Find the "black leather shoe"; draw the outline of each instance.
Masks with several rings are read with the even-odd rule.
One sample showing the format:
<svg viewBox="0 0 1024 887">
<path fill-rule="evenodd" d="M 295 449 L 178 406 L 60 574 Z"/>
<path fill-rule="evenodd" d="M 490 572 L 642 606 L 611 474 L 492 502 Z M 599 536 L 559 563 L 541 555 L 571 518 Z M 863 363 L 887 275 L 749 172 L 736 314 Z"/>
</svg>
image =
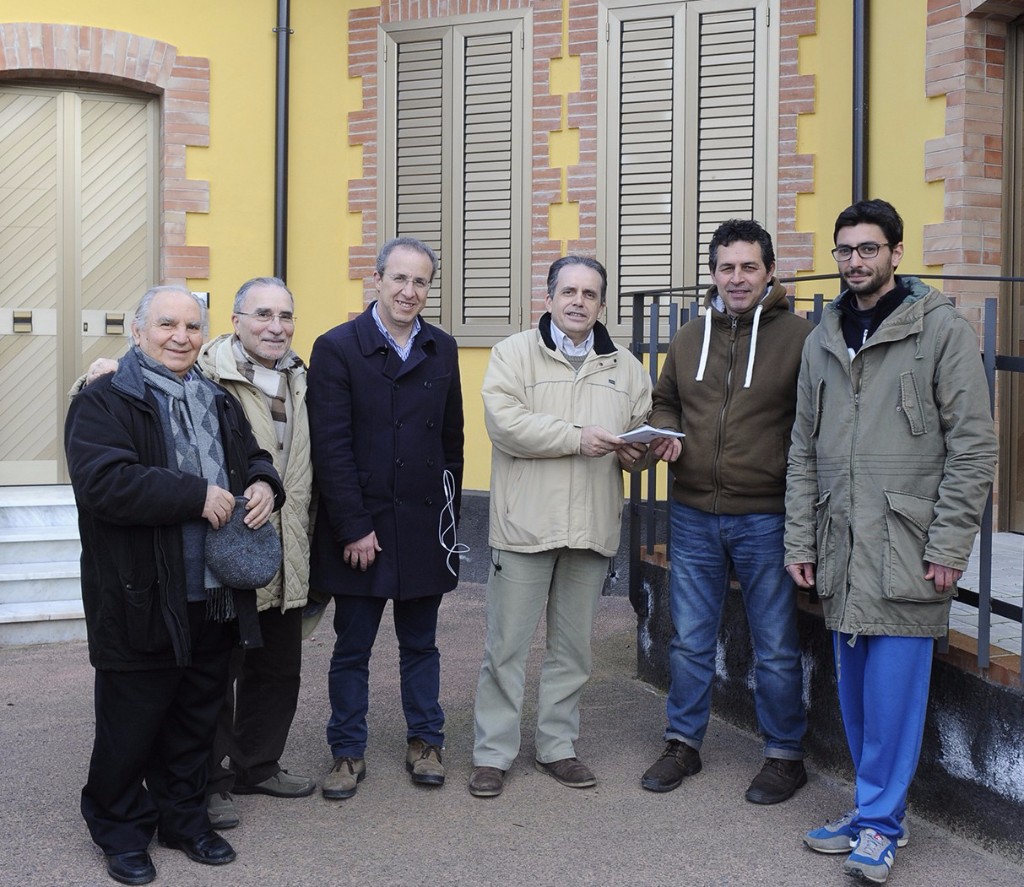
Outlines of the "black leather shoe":
<svg viewBox="0 0 1024 887">
<path fill-rule="evenodd" d="M 641 778 L 641 784 L 644 789 L 654 792 L 669 792 L 679 787 L 685 777 L 695 775 L 701 771 L 702 765 L 699 753 L 696 749 L 678 740 L 672 739 L 667 742 L 665 749 L 657 761 L 647 769 Z"/>
<path fill-rule="evenodd" d="M 141 885 L 151 883 L 156 878 L 156 871 L 148 852 L 146 850 L 106 855 L 107 870 L 110 877 L 123 884 L 132 885 Z"/>
<path fill-rule="evenodd" d="M 160 841 L 167 847 L 181 850 L 193 861 L 208 865 L 223 865 L 233 862 L 236 858 L 236 853 L 228 842 L 215 832 L 211 830 L 190 838 L 171 841 Z"/>
<path fill-rule="evenodd" d="M 747 801 L 757 804 L 768 805 L 782 802 L 793 796 L 798 789 L 807 783 L 806 771 L 802 760 L 789 760 L 773 758 L 766 758 L 761 770 L 751 783 L 745 795 Z"/>
</svg>

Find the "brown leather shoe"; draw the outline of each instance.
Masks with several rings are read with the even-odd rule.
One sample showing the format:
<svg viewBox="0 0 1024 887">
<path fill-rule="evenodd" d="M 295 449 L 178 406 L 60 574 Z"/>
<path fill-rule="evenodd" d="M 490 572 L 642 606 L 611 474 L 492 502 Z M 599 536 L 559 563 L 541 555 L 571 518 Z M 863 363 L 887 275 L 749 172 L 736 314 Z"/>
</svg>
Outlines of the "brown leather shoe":
<svg viewBox="0 0 1024 887">
<path fill-rule="evenodd" d="M 415 738 L 409 741 L 406 760 L 406 767 L 414 783 L 429 786 L 442 786 L 445 780 L 445 769 L 442 762 L 441 749 L 437 746 L 426 742 L 420 738 Z"/>
<path fill-rule="evenodd" d="M 482 766 L 473 768 L 468 784 L 469 793 L 476 797 L 495 797 L 502 794 L 505 772 L 496 767 Z"/>
<path fill-rule="evenodd" d="M 333 767 L 322 783 L 322 794 L 326 799 L 337 800 L 351 798 L 356 792 L 358 783 L 364 779 L 366 774 L 365 758 L 355 759 L 351 757 L 342 756 L 335 759 Z"/>
<path fill-rule="evenodd" d="M 592 771 L 577 758 L 573 757 L 547 763 L 535 760 L 536 769 L 551 776 L 562 785 L 574 788 L 587 788 L 596 785 L 597 780 Z"/>
<path fill-rule="evenodd" d="M 680 785 L 685 777 L 695 775 L 703 768 L 699 753 L 696 749 L 678 740 L 673 739 L 668 741 L 662 755 L 641 777 L 641 784 L 644 789 L 655 792 L 665 792 L 672 791 Z"/>
</svg>

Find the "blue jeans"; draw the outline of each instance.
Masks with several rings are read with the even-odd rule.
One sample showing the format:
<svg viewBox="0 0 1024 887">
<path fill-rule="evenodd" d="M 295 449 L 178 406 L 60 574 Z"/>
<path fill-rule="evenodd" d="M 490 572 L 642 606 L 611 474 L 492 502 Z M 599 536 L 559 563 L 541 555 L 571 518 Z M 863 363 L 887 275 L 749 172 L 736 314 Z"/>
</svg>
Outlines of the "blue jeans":
<svg viewBox="0 0 1024 887">
<path fill-rule="evenodd" d="M 784 514 L 716 515 L 671 502 L 671 545 L 670 604 L 675 633 L 669 649 L 671 685 L 667 701 L 666 740 L 676 739 L 700 750 L 710 717 L 712 683 L 715 673 L 718 631 L 732 566 L 741 587 L 756 662 L 754 700 L 758 724 L 765 741 L 765 757 L 800 760 L 804 755 L 801 741 L 806 729 L 806 714 L 802 698 L 802 667 L 796 619 L 796 591 L 784 568 Z"/>
<path fill-rule="evenodd" d="M 336 640 L 329 671 L 329 692 L 331 715 L 327 728 L 327 739 L 334 757 L 364 758 L 368 734 L 366 719 L 369 697 L 369 659 L 387 600 L 382 597 L 334 596 L 335 607 L 334 624 Z M 393 601 L 393 620 L 399 647 L 401 699 L 407 725 L 407 741 L 418 737 L 429 744 L 444 746 L 444 714 L 439 702 L 440 658 L 435 639 L 438 613 L 442 594 L 404 601 Z"/>
</svg>

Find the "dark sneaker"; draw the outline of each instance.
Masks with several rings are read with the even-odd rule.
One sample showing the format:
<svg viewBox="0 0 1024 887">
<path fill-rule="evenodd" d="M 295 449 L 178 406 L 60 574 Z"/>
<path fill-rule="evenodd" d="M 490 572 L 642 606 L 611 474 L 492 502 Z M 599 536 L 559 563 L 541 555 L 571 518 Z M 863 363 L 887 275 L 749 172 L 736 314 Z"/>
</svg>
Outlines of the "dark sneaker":
<svg viewBox="0 0 1024 887">
<path fill-rule="evenodd" d="M 498 768 L 485 766 L 473 768 L 468 784 L 469 793 L 476 797 L 496 797 L 502 793 L 505 773 Z"/>
<path fill-rule="evenodd" d="M 238 826 L 240 821 L 232 796 L 225 792 L 219 792 L 207 797 L 207 812 L 212 827 L 217 830 L 224 830 L 233 828 Z"/>
<path fill-rule="evenodd" d="M 440 748 L 419 738 L 413 738 L 408 744 L 406 763 L 406 767 L 414 783 L 430 786 L 438 786 L 443 785 L 445 778 L 445 770 L 442 761 Z"/>
<path fill-rule="evenodd" d="M 656 762 L 646 770 L 641 779 L 641 784 L 644 789 L 655 792 L 667 792 L 678 788 L 685 777 L 695 775 L 701 771 L 702 764 L 698 750 L 678 740 L 673 739 L 668 741 L 662 754 Z"/>
<path fill-rule="evenodd" d="M 751 783 L 745 795 L 747 801 L 757 804 L 768 805 L 782 802 L 793 796 L 798 789 L 807 783 L 806 771 L 802 760 L 792 760 L 773 758 L 766 758 L 761 770 Z"/>
<path fill-rule="evenodd" d="M 535 761 L 536 769 L 553 777 L 556 781 L 565 786 L 575 788 L 587 788 L 596 785 L 597 780 L 592 771 L 577 758 L 573 757 L 547 763 Z"/>
<path fill-rule="evenodd" d="M 333 800 L 347 799 L 355 794 L 359 783 L 365 778 L 366 772 L 365 758 L 357 759 L 343 756 L 335 759 L 333 768 L 323 781 L 322 788 L 322 793 L 325 798 Z"/>
<path fill-rule="evenodd" d="M 285 798 L 294 798 L 305 797 L 313 793 L 316 787 L 316 781 L 309 777 L 293 775 L 284 770 L 280 771 L 272 776 L 258 783 L 250 785 L 236 782 L 234 788 L 235 794 L 262 794 L 274 797 Z"/>
<path fill-rule="evenodd" d="M 885 883 L 894 864 L 897 843 L 871 828 L 860 829 L 858 838 L 849 857 L 843 865 L 843 873 L 860 880 L 875 883 Z"/>
<path fill-rule="evenodd" d="M 858 809 L 854 808 L 835 821 L 829 821 L 822 826 L 808 832 L 803 839 L 806 846 L 817 852 L 825 854 L 849 854 L 859 835 L 859 831 L 852 824 L 858 814 Z M 902 834 L 897 840 L 897 847 L 904 848 L 909 842 L 909 820 L 905 817 L 901 822 Z"/>
</svg>

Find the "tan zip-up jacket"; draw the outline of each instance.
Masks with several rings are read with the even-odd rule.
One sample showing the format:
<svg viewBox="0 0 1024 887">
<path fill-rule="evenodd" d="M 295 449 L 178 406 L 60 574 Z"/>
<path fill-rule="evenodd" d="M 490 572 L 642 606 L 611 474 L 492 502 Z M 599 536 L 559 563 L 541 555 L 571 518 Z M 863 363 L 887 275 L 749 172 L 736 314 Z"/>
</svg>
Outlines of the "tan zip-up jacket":
<svg viewBox="0 0 1024 887">
<path fill-rule="evenodd" d="M 555 349 L 550 333 L 550 314 L 545 314 L 536 329 L 515 334 L 493 347 L 482 390 L 486 427 L 492 443 L 489 543 L 493 548 L 528 553 L 564 547 L 589 549 L 611 558 L 619 547 L 622 508 L 624 503 L 622 471 L 614 453 L 594 459 L 580 454 L 582 427 L 596 424 L 618 434 L 643 425 L 651 405 L 651 385 L 645 369 L 627 349 L 614 345 L 602 323 L 596 324 L 594 346 L 577 373 L 565 356 Z"/>
<path fill-rule="evenodd" d="M 282 476 L 286 497 L 283 507 L 272 515 L 271 519 L 281 538 L 283 553 L 283 566 L 267 586 L 257 590 L 258 611 L 279 607 L 282 611 L 306 605 L 308 596 L 309 572 L 309 543 L 311 532 L 311 505 L 313 493 L 313 474 L 310 453 L 309 425 L 306 404 L 306 368 L 296 354 L 288 375 L 292 412 L 292 437 L 286 470 L 282 470 L 274 425 L 263 393 L 238 371 L 231 343 L 232 335 L 226 334 L 208 342 L 201 349 L 198 364 L 206 376 L 224 387 L 240 401 L 259 445 L 273 456 L 275 467 Z"/>
</svg>

